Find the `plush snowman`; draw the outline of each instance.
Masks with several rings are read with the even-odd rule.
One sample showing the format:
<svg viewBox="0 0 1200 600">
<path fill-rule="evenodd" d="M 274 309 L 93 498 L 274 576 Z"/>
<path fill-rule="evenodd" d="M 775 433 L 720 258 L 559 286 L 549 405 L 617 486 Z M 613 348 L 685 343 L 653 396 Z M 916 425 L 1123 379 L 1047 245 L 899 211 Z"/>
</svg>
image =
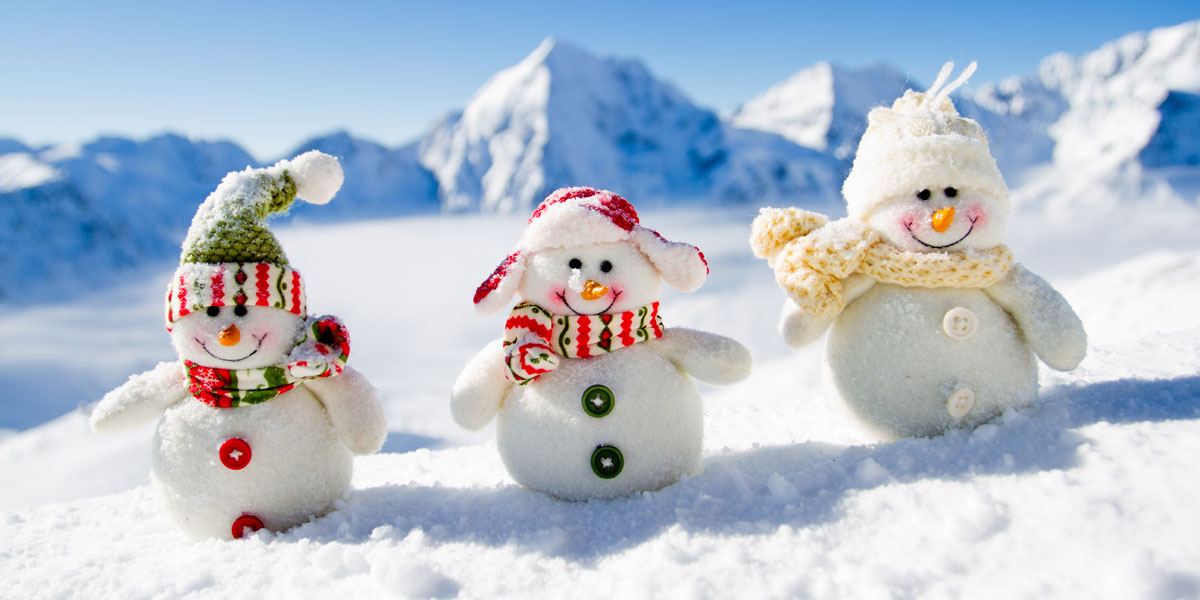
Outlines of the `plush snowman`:
<svg viewBox="0 0 1200 600">
<path fill-rule="evenodd" d="M 827 343 L 828 367 L 838 393 L 863 421 L 886 437 L 938 435 L 949 428 L 975 426 L 1008 408 L 1027 406 L 1037 398 L 1037 357 L 1057 370 L 1071 370 L 1085 357 L 1086 339 L 1082 324 L 1065 300 L 1045 281 L 1016 263 L 1003 243 L 1009 208 L 1008 190 L 992 156 L 985 135 L 977 123 L 958 114 L 948 96 L 974 71 L 974 63 L 954 82 L 943 88 L 953 66 L 947 63 L 929 92 L 907 92 L 891 106 L 873 109 L 844 189 L 849 217 L 833 222 L 821 215 L 797 209 L 762 209 L 750 242 L 757 255 L 771 261 L 779 283 L 788 294 L 780 325 L 785 342 L 796 348 L 818 339 L 832 324 Z"/>
<path fill-rule="evenodd" d="M 707 383 L 729 384 L 747 377 L 750 367 L 749 351 L 730 338 L 683 328 L 665 328 L 658 311 L 662 280 L 685 293 L 699 288 L 709 272 L 703 254 L 691 245 L 666 241 L 657 232 L 641 226 L 633 206 L 615 193 L 571 187 L 553 192 L 536 208 L 516 248 L 478 289 L 473 302 L 483 315 L 499 310 L 518 294 L 521 298 L 507 319 L 503 338 L 487 345 L 463 369 L 452 390 L 452 413 L 459 425 L 476 430 L 497 417 L 497 444 L 505 466 L 517 483 L 569 501 L 612 497 L 662 488 L 695 471 L 703 442 L 702 403 L 691 377 Z"/>
<path fill-rule="evenodd" d="M 264 169 L 248 169 L 228 175 L 199 208 L 184 242 L 181 263 L 170 282 L 166 300 L 167 329 L 180 359 L 136 376 L 103 398 L 90 417 L 94 431 L 131 429 L 159 417 L 152 448 L 152 479 L 172 518 L 192 537 L 238 538 L 260 528 L 280 532 L 327 512 L 350 486 L 353 453 L 377 452 L 387 433 L 379 395 L 360 373 L 346 366 L 350 342 L 345 326 L 335 317 L 307 317 L 301 274 L 290 266 L 280 244 L 265 226 L 265 216 L 288 209 L 296 196 L 320 205 L 329 201 L 342 183 L 342 169 L 335 158 L 313 151 Z"/>
</svg>

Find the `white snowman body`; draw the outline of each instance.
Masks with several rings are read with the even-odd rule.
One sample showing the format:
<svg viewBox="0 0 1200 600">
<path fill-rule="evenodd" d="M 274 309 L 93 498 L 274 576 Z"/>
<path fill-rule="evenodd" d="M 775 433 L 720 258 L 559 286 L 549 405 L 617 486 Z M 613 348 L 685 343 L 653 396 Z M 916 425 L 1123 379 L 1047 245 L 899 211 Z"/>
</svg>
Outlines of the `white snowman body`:
<svg viewBox="0 0 1200 600">
<path fill-rule="evenodd" d="M 215 408 L 189 397 L 168 408 L 157 424 L 152 445 L 152 479 L 172 519 L 193 538 L 230 537 L 235 523 L 244 516 L 258 518 L 267 530 L 283 531 L 323 514 L 349 489 L 353 463 L 351 450 L 340 440 L 322 403 L 303 384 L 264 403 L 233 408 Z"/>
<path fill-rule="evenodd" d="M 458 424 L 475 430 L 497 419 L 497 446 L 507 470 L 517 483 L 565 500 L 610 498 L 663 488 L 696 471 L 703 444 L 703 406 L 692 377 L 708 383 L 725 384 L 738 381 L 749 375 L 750 353 L 735 340 L 708 333 L 666 325 L 662 336 L 586 357 L 555 356 L 557 367 L 519 385 L 506 377 L 508 347 L 502 339 L 489 343 L 463 368 L 452 390 L 451 409 Z M 686 292 L 699 287 L 708 271 L 696 247 L 664 241 L 657 233 L 639 226 L 631 206 L 610 192 L 576 188 L 556 191 L 534 213 L 521 245 L 480 288 L 475 301 L 482 312 L 497 310 L 516 294 L 554 317 L 577 315 L 621 315 L 658 302 L 662 280 Z"/>
<path fill-rule="evenodd" d="M 567 359 L 557 369 L 524 386 L 512 386 L 497 415 L 497 446 L 509 474 L 521 484 L 559 498 L 574 500 L 615 497 L 666 486 L 695 471 L 703 444 L 703 406 L 694 382 L 655 347 L 661 342 L 655 339 L 607 355 L 586 359 Z"/>
<path fill-rule="evenodd" d="M 931 436 L 956 426 L 974 426 L 990 419 L 1009 407 L 1024 407 L 1035 401 L 1037 393 L 1037 369 L 1035 356 L 1012 317 L 981 290 L 946 288 L 937 289 L 909 288 L 888 284 L 878 284 L 845 308 L 828 333 L 827 356 L 834 385 L 847 405 L 867 424 L 880 433 L 896 436 Z"/>
<path fill-rule="evenodd" d="M 172 519 L 192 538 L 235 538 L 260 528 L 281 532 L 327 512 L 349 490 L 353 469 L 352 454 L 378 451 L 387 433 L 378 394 L 362 375 L 348 367 L 339 375 L 308 380 L 264 402 L 221 408 L 191 397 L 181 363 L 163 363 L 105 396 L 92 414 L 92 427 L 98 431 L 126 430 L 159 416 L 152 444 L 152 481 Z M 171 338 L 181 359 L 208 366 L 232 369 L 262 367 L 285 362 L 305 321 L 297 315 L 273 307 L 214 307 L 182 317 L 174 325 Z"/>
<path fill-rule="evenodd" d="M 1052 367 L 1065 371 L 1074 368 L 1086 353 L 1086 338 L 1080 321 L 1063 298 L 1044 280 L 1016 264 L 998 281 L 987 287 L 909 287 L 879 282 L 858 273 L 845 280 L 845 309 L 832 320 L 819 320 L 786 301 L 780 329 L 789 346 L 798 347 L 813 341 L 829 328 L 827 347 L 828 372 L 840 397 L 869 428 L 886 438 L 938 435 L 953 427 L 972 427 L 995 417 L 1006 409 L 1026 407 L 1037 399 L 1037 355 Z M 930 185 L 911 193 L 899 194 L 881 201 L 863 220 L 889 245 L 914 253 L 966 253 L 984 251 L 1003 242 L 1008 203 L 983 189 Z"/>
</svg>

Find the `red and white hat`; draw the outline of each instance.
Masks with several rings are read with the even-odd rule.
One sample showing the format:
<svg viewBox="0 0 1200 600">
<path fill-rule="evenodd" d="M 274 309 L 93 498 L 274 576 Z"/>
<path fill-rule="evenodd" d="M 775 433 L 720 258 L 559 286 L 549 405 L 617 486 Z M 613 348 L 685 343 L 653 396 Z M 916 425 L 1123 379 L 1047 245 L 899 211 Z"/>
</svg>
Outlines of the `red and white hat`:
<svg viewBox="0 0 1200 600">
<path fill-rule="evenodd" d="M 542 250 L 617 242 L 632 242 L 654 266 L 664 281 L 682 292 L 694 291 L 702 285 L 708 275 L 708 266 L 703 254 L 697 247 L 688 244 L 668 241 L 654 230 L 641 226 L 635 209 L 627 200 L 610 191 L 577 187 L 560 189 L 551 193 L 533 212 L 522 236 L 515 248 L 477 289 L 474 298 L 476 310 L 482 314 L 489 314 L 505 306 L 517 292 L 529 256 Z"/>
</svg>

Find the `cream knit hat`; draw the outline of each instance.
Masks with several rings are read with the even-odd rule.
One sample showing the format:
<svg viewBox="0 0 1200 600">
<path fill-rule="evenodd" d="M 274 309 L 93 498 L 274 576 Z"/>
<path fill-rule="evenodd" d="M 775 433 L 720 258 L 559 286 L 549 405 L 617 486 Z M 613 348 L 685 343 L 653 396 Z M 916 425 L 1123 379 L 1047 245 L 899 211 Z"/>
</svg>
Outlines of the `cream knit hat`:
<svg viewBox="0 0 1200 600">
<path fill-rule="evenodd" d="M 843 186 L 849 217 L 864 219 L 886 199 L 916 193 L 923 189 L 941 189 L 947 187 L 979 191 L 991 196 L 1008 211 L 1008 189 L 990 152 L 986 136 L 977 122 L 959 115 L 949 97 L 950 93 L 965 83 L 977 66 L 973 61 L 956 80 L 943 88 L 953 68 L 953 63 L 945 63 L 932 87 L 924 93 L 909 90 L 890 107 L 877 107 L 868 114 L 868 126 L 862 138 L 851 170 Z"/>
</svg>

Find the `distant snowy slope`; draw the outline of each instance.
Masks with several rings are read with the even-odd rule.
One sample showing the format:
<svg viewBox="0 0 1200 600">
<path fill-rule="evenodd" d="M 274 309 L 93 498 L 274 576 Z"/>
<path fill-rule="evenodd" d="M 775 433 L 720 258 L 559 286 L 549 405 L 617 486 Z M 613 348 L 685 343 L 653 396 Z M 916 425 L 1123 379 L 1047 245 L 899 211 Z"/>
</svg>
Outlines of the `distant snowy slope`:
<svg viewBox="0 0 1200 600">
<path fill-rule="evenodd" d="M 22 186 L 0 193 L 0 221 L 6 232 L 0 239 L 0 298 L 27 301 L 58 289 L 73 293 L 88 287 L 102 286 L 114 273 L 167 257 L 178 247 L 180 237 L 196 207 L 227 171 L 243 169 L 254 160 L 232 142 L 194 142 L 171 134 L 138 141 L 106 136 L 82 146 L 62 146 L 43 149 L 34 154 L 0 155 L 0 161 L 35 160 L 38 167 L 24 171 Z M 43 175 L 30 180 L 30 173 Z"/>
<path fill-rule="evenodd" d="M 32 153 L 23 151 L 12 151 L 7 153 L 0 153 L 0 193 L 10 192 L 19 189 L 36 186 L 62 177 L 61 171 L 52 166 L 38 160 Z"/>
<path fill-rule="evenodd" d="M 345 175 L 345 181 L 334 202 L 317 208 L 302 202 L 291 211 L 297 215 L 310 215 L 315 219 L 337 218 L 352 219 L 438 212 L 437 182 L 431 173 L 418 163 L 415 143 L 396 149 L 390 149 L 374 142 L 354 137 L 344 131 L 307 140 L 289 153 L 287 157 L 298 155 L 309 150 L 319 150 L 340 159 Z"/>
<path fill-rule="evenodd" d="M 0 299 L 25 302 L 48 295 L 79 293 L 80 285 L 101 286 L 116 273 L 173 258 L 196 209 L 227 173 L 259 164 L 248 153 L 232 142 L 205 142 L 168 134 L 142 140 L 106 136 L 81 146 L 65 145 L 34 150 L 16 142 L 2 140 L 0 158 L 0 225 L 5 228 L 0 240 Z M 335 203 L 320 207 L 297 206 L 296 213 L 323 220 L 437 212 L 436 180 L 416 161 L 414 145 L 394 150 L 341 133 L 309 140 L 294 152 L 320 148 L 341 158 L 348 178 Z"/>
<path fill-rule="evenodd" d="M 1071 106 L 1050 129 L 1056 141 L 1055 161 L 1064 164 L 1095 162 L 1111 164 L 1136 157 L 1154 136 L 1164 115 L 1159 110 L 1170 91 L 1200 93 L 1200 21 L 1193 21 L 1176 26 L 1129 34 L 1079 58 L 1058 54 L 1047 58 L 1040 66 L 1038 76 L 1047 88 L 1058 91 Z"/>
<path fill-rule="evenodd" d="M 876 106 L 887 105 L 914 85 L 905 75 L 887 65 L 874 65 L 857 68 L 847 68 L 824 62 L 801 70 L 742 105 L 728 120 L 734 126 L 776 133 L 800 145 L 830 153 L 841 160 L 853 158 L 860 138 L 867 125 L 867 113 Z"/>
<path fill-rule="evenodd" d="M 824 200 L 836 196 L 836 188 L 824 173 L 833 162 L 816 153 L 786 152 L 763 161 L 748 158 L 768 139 L 744 137 L 732 144 L 727 128 L 713 112 L 697 107 L 671 85 L 657 79 L 639 61 L 596 57 L 570 44 L 548 39 L 519 64 L 495 74 L 474 96 L 462 111 L 446 116 L 420 144 L 421 161 L 439 180 L 443 206 L 448 211 L 479 210 L 490 212 L 526 211 L 552 189 L 569 185 L 592 185 L 610 188 L 644 203 L 652 201 L 735 200 L 780 196 L 787 186 L 820 184 Z"/>
</svg>

